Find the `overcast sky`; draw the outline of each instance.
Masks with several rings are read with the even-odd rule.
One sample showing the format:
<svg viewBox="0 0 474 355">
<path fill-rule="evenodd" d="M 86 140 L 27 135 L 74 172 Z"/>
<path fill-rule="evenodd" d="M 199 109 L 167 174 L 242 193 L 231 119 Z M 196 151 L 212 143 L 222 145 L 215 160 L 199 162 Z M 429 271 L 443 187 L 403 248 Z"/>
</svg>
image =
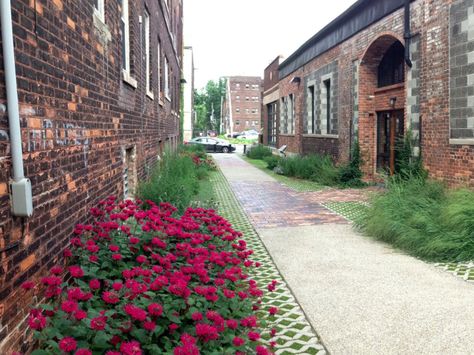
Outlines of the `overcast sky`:
<svg viewBox="0 0 474 355">
<path fill-rule="evenodd" d="M 208 80 L 215 80 L 222 76 L 240 75 L 263 76 L 264 69 L 276 56 L 281 55 L 287 57 L 318 31 L 353 4 L 355 0 L 205 0 L 184 0 L 184 45 L 193 47 L 194 52 L 196 89 L 204 87 Z"/>
</svg>

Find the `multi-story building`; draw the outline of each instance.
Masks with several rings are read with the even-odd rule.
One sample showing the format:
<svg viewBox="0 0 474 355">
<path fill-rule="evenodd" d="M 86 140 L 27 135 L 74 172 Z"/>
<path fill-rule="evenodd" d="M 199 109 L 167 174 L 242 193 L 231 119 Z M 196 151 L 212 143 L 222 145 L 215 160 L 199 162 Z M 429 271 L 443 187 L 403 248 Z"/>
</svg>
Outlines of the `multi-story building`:
<svg viewBox="0 0 474 355">
<path fill-rule="evenodd" d="M 72 233 L 75 224 L 87 222 L 88 211 L 101 199 L 113 194 L 121 198 L 133 196 L 138 179 L 145 179 L 165 147 L 176 145 L 179 135 L 180 81 L 182 57 L 182 0 L 123 0 L 119 1 L 89 0 L 16 0 L 11 2 L 7 0 L 2 2 L 2 28 L 12 27 L 13 33 L 2 31 L 3 50 L 0 59 L 4 64 L 0 70 L 0 352 L 7 355 L 12 350 L 26 350 L 24 323 L 29 308 L 37 301 L 31 292 L 27 294 L 19 287 L 27 278 L 37 278 L 59 261 Z M 7 46 L 13 39 L 14 49 Z M 31 196 L 29 192 L 28 178 L 31 183 Z M 12 20 L 6 15 L 12 12 Z"/>
<path fill-rule="evenodd" d="M 251 129 L 260 131 L 261 125 L 261 111 L 262 79 L 259 77 L 237 76 L 227 77 L 227 87 L 223 105 L 224 109 L 223 114 L 223 129 L 227 135 L 236 132 L 240 132 Z"/>
<path fill-rule="evenodd" d="M 183 141 L 188 141 L 192 139 L 193 133 L 194 107 L 194 69 L 193 49 L 189 46 L 185 46 L 183 54 L 183 74 L 184 78 L 183 91 Z"/>
<path fill-rule="evenodd" d="M 474 185 L 474 42 L 474 14 L 472 0 L 360 0 L 305 43 L 279 66 L 280 115 L 277 145 L 287 145 L 288 151 L 299 154 L 318 153 L 330 154 L 338 162 L 347 161 L 354 142 L 358 141 L 362 152 L 363 170 L 367 179 L 377 179 L 381 171 L 394 172 L 397 157 L 395 147 L 397 140 L 410 132 L 414 141 L 413 155 L 422 154 L 424 164 L 432 177 L 442 179 L 449 183 Z"/>
</svg>

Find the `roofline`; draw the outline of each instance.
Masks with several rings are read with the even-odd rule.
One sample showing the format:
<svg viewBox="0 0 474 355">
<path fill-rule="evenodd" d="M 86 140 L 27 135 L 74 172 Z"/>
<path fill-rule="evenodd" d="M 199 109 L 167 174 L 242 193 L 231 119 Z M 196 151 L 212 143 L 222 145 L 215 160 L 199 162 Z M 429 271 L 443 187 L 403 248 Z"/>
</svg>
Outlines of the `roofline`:
<svg viewBox="0 0 474 355">
<path fill-rule="evenodd" d="M 349 19 L 353 19 L 354 17 L 362 7 L 371 5 L 375 6 L 385 2 L 385 8 L 379 9 L 377 13 L 375 13 L 359 26 L 354 25 L 355 28 L 350 28 L 347 35 L 341 34 L 339 39 L 320 52 L 315 55 L 313 55 L 302 63 L 296 68 L 280 76 L 280 79 L 287 76 L 305 64 L 327 51 L 333 48 L 384 17 L 400 9 L 404 4 L 404 0 L 377 0 L 374 4 L 373 0 L 359 0 L 346 10 L 308 40 L 279 65 L 279 71 L 281 71 L 290 65 L 309 49 L 329 35 L 336 32 L 349 22 Z M 412 2 L 417 0 L 409 0 Z"/>
</svg>

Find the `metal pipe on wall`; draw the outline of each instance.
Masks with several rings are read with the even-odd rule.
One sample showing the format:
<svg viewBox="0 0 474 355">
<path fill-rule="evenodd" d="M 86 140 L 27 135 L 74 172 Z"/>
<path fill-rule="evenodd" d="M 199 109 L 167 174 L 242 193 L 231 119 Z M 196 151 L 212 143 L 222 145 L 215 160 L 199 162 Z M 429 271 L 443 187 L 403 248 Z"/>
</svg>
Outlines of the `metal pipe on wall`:
<svg viewBox="0 0 474 355">
<path fill-rule="evenodd" d="M 411 39 L 410 18 L 411 18 L 410 13 L 410 4 L 411 0 L 405 0 L 404 9 L 404 28 L 405 50 L 405 61 L 408 67 L 412 68 L 412 62 L 410 58 L 410 45 Z"/>
<path fill-rule="evenodd" d="M 0 13 L 2 36 L 3 53 L 7 103 L 7 109 L 9 121 L 9 129 L 11 150 L 12 162 L 12 180 L 10 183 L 12 198 L 12 215 L 25 217 L 30 216 L 33 212 L 31 183 L 29 179 L 24 176 L 22 145 L 17 87 L 14 49 L 12 20 L 11 11 L 11 0 L 0 0 Z"/>
</svg>

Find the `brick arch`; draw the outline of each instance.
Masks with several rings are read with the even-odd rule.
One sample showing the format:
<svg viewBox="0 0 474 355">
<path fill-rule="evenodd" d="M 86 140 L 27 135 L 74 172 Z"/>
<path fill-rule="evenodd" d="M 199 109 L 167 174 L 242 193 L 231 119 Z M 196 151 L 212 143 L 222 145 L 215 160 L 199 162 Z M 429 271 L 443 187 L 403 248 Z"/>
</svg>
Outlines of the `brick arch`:
<svg viewBox="0 0 474 355">
<path fill-rule="evenodd" d="M 403 46 L 404 42 L 397 34 L 390 32 L 386 32 L 381 34 L 375 39 L 371 43 L 366 49 L 360 60 L 359 73 L 359 130 L 358 134 L 361 151 L 364 159 L 364 163 L 362 169 L 365 175 L 368 180 L 374 180 L 376 176 L 377 134 L 377 112 L 386 110 L 391 108 L 381 104 L 389 101 L 388 97 L 394 96 L 397 97 L 396 105 L 395 109 L 404 109 L 405 103 L 405 87 L 392 90 L 381 92 L 377 89 L 378 85 L 378 67 L 387 50 L 398 40 Z"/>
</svg>

